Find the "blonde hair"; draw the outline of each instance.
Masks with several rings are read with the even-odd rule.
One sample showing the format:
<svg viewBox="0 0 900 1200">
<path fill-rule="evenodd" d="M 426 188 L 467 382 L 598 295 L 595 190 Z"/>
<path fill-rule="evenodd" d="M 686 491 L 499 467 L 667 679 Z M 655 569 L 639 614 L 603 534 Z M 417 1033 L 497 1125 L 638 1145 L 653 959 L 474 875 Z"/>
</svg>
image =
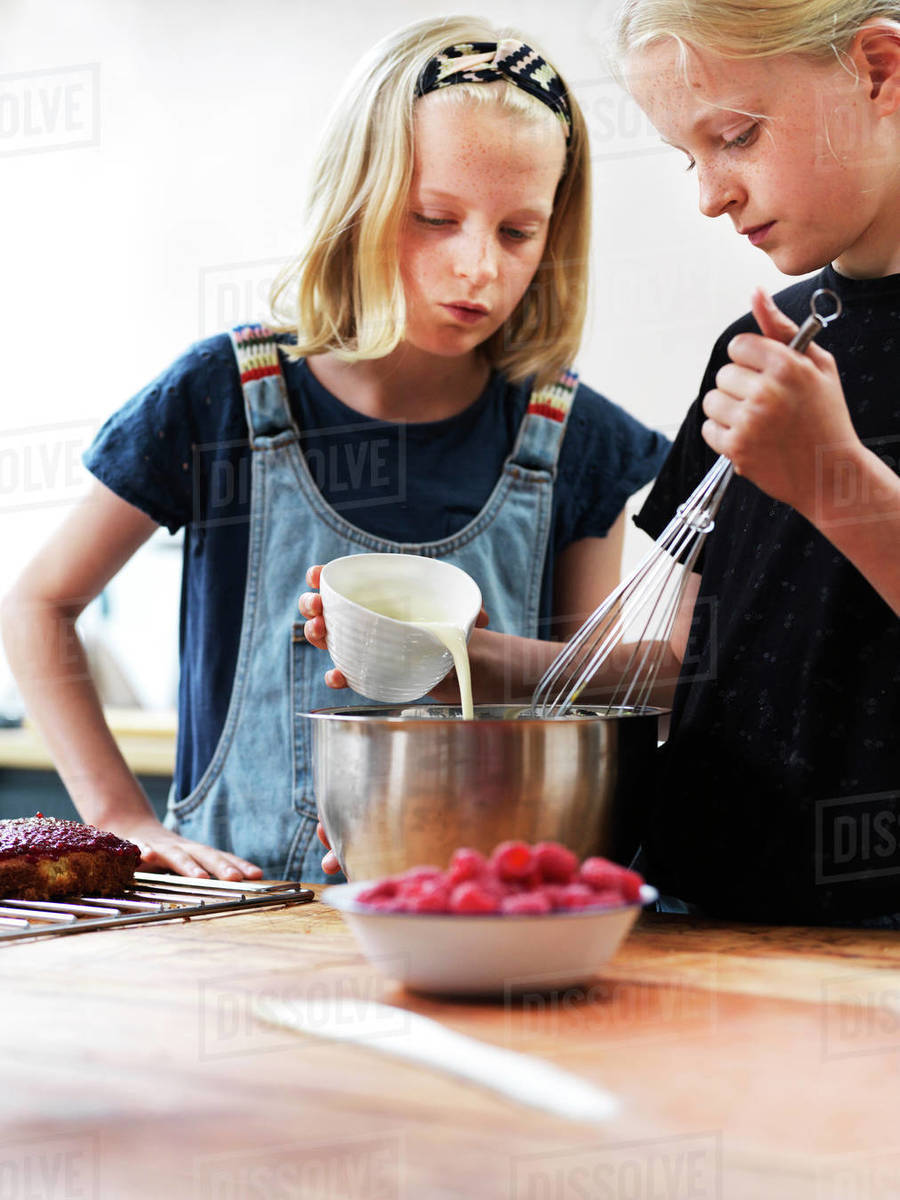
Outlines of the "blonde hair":
<svg viewBox="0 0 900 1200">
<path fill-rule="evenodd" d="M 707 50 L 726 58 L 751 59 L 798 53 L 816 59 L 843 58 L 862 24 L 874 18 L 900 20 L 899 0 L 624 0 L 614 20 L 615 55 L 620 59 L 661 39 L 672 38 L 683 48 L 688 45 Z"/>
<path fill-rule="evenodd" d="M 405 335 L 406 307 L 398 256 L 398 243 L 413 173 L 413 119 L 416 82 L 429 59 L 452 44 L 522 38 L 516 31 L 495 29 L 478 18 L 452 17 L 418 22 L 379 42 L 358 64 L 338 97 L 313 167 L 306 244 L 300 255 L 276 279 L 270 299 L 275 328 L 297 338 L 287 353 L 296 358 L 329 351 L 350 362 L 383 357 L 395 349 Z M 507 321 L 481 348 L 491 363 L 517 382 L 534 373 L 542 385 L 573 361 L 580 342 L 586 309 L 590 213 L 589 154 L 585 118 L 569 93 L 572 127 L 563 175 L 558 186 L 543 259 L 527 291 Z M 488 104 L 561 129 L 557 116 L 540 101 L 507 82 L 455 84 L 436 93 L 448 101 Z"/>
</svg>

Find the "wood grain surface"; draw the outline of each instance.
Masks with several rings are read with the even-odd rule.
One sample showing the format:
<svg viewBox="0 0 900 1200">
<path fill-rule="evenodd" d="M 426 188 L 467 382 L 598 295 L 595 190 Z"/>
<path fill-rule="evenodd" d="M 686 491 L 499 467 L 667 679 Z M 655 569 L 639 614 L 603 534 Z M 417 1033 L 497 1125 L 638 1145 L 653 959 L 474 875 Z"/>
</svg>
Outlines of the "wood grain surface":
<svg viewBox="0 0 900 1200">
<path fill-rule="evenodd" d="M 737 926 L 648 913 L 603 975 L 581 989 L 511 1002 L 451 1002 L 404 992 L 366 964 L 338 913 L 318 904 L 76 936 L 0 948 L 0 1112 L 0 1197 L 4 1200 L 89 1197 L 93 1200 L 241 1200 L 301 1197 L 370 1199 L 494 1197 L 513 1200 L 761 1200 L 883 1200 L 900 1194 L 900 1134 L 896 1131 L 900 1051 L 900 945 L 892 933 Z M 610 1089 L 623 1100 L 620 1114 L 601 1128 L 545 1116 L 453 1079 L 362 1049 L 270 1029 L 252 1014 L 253 999 L 265 995 L 378 1000 L 420 1012 L 487 1042 L 537 1055 Z"/>
</svg>

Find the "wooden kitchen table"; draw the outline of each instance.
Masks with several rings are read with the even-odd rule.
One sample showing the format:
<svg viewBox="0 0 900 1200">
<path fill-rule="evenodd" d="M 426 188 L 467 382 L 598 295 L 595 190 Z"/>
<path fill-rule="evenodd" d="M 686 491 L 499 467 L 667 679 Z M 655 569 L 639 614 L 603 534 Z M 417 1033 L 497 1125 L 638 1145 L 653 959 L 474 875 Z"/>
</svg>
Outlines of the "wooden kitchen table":
<svg viewBox="0 0 900 1200">
<path fill-rule="evenodd" d="M 0 1182 L 1 1200 L 201 1200 L 514 1198 L 518 1200 L 768 1200 L 879 1200 L 900 1195 L 899 1066 L 900 1056 L 900 944 L 892 933 L 739 926 L 646 913 L 615 960 L 592 985 L 550 997 L 531 995 L 514 1003 L 452 1002 L 415 996 L 380 978 L 361 957 L 340 916 L 318 902 L 304 906 L 78 935 L 0 947 L 2 980 Z M 360 1048 L 292 1034 L 263 1025 L 251 1011 L 255 996 L 374 999 L 407 1007 L 490 1043 L 542 1057 L 615 1092 L 622 1100 L 621 1113 L 600 1127 L 553 1118 L 461 1082 Z"/>
</svg>

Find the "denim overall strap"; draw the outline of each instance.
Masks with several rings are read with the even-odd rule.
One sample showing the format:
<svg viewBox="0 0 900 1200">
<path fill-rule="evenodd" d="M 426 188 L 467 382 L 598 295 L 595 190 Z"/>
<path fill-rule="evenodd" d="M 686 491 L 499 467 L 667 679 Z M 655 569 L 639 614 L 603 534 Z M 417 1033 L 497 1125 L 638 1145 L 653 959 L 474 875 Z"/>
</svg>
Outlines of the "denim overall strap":
<svg viewBox="0 0 900 1200">
<path fill-rule="evenodd" d="M 556 465 L 578 384 L 578 375 L 569 368 L 563 370 L 552 384 L 532 391 L 518 439 L 510 459 L 518 465 L 533 470 L 543 470 L 555 473 Z"/>
<path fill-rule="evenodd" d="M 462 550 L 458 561 L 481 585 L 492 630 L 530 638 L 538 636 L 544 568 L 550 539 L 557 463 L 577 388 L 577 375 L 567 368 L 548 386 L 533 390 L 513 448 L 507 460 L 497 488 L 477 520 L 496 519 L 494 538 L 484 538 Z M 503 530 L 509 535 L 500 541 Z"/>
<path fill-rule="evenodd" d="M 268 877 L 323 881 L 312 778 L 312 722 L 304 715 L 312 709 L 366 703 L 357 693 L 328 689 L 323 680 L 331 658 L 305 641 L 297 604 L 307 566 L 345 555 L 370 551 L 415 553 L 447 560 L 467 571 L 479 583 L 494 629 L 534 638 L 538 625 L 541 587 L 550 527 L 556 462 L 575 383 L 533 394 L 514 447 L 488 500 L 473 520 L 450 537 L 427 543 L 396 543 L 361 530 L 324 499 L 309 469 L 289 407 L 276 341 L 261 326 L 237 329 L 232 336 L 241 373 L 251 452 L 251 494 L 247 576 L 239 649 L 227 715 L 212 761 L 189 796 L 172 802 L 167 823 L 186 836 L 233 851 L 259 864 Z"/>
<path fill-rule="evenodd" d="M 278 345 L 271 330 L 260 324 L 248 324 L 234 328 L 230 334 L 238 365 L 244 396 L 251 448 L 262 437 L 272 437 L 289 430 L 297 431 L 291 416 L 284 378 L 280 366 Z"/>
</svg>

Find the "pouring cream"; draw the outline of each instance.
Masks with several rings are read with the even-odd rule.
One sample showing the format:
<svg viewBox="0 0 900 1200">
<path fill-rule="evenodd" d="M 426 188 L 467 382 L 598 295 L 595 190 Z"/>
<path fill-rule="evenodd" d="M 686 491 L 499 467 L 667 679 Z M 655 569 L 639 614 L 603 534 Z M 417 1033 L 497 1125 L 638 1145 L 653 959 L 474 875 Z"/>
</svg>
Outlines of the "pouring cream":
<svg viewBox="0 0 900 1200">
<path fill-rule="evenodd" d="M 444 644 L 452 655 L 459 685 L 462 714 L 463 719 L 472 719 L 474 715 L 470 666 L 467 648 L 466 630 L 458 626 L 443 622 L 414 621 L 409 623 L 430 632 Z"/>
<path fill-rule="evenodd" d="M 358 603 L 381 615 L 428 632 L 444 645 L 452 655 L 459 685 L 462 715 L 463 719 L 472 719 L 474 715 L 470 666 L 468 655 L 466 629 L 451 622 L 430 619 L 427 611 L 428 605 L 418 598 L 410 598 L 398 601 L 364 599 L 357 595 L 353 598 Z M 409 616 L 410 612 L 416 612 L 416 617 Z"/>
</svg>

